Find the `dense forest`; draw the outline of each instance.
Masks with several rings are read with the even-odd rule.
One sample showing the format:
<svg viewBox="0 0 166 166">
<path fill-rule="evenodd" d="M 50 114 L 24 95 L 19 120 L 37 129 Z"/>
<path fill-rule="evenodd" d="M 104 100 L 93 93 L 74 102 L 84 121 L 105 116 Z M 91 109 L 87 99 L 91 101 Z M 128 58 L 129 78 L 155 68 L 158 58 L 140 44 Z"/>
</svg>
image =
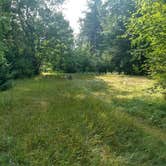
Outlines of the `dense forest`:
<svg viewBox="0 0 166 166">
<path fill-rule="evenodd" d="M 81 28 L 80 34 L 75 38 L 69 24 L 65 19 L 60 9 L 65 0 L 1 0 L 0 3 L 0 85 L 1 89 L 5 89 L 9 87 L 12 79 L 34 76 L 43 71 L 59 71 L 67 73 L 86 72 L 100 72 L 98 73 L 115 72 L 133 75 L 148 75 L 158 80 L 161 86 L 166 86 L 166 0 L 107 0 L 103 2 L 100 0 L 90 0 L 88 4 L 88 9 L 85 13 L 85 18 L 80 20 Z"/>
</svg>

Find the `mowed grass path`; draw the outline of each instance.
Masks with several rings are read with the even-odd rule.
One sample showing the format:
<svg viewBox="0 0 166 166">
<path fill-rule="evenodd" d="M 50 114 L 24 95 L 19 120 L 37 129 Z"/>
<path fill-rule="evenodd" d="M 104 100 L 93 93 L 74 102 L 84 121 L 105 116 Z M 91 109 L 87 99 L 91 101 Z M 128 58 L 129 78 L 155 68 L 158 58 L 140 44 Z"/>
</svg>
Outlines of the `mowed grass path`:
<svg viewBox="0 0 166 166">
<path fill-rule="evenodd" d="M 142 77 L 135 77 L 112 75 L 94 76 L 96 75 L 73 75 L 73 80 L 68 80 L 60 76 L 39 77 L 31 79 L 21 80 L 16 81 L 14 89 L 4 92 L 0 92 L 0 166 L 166 166 L 166 103 L 160 93 L 154 92 L 150 89 L 155 82 Z"/>
</svg>

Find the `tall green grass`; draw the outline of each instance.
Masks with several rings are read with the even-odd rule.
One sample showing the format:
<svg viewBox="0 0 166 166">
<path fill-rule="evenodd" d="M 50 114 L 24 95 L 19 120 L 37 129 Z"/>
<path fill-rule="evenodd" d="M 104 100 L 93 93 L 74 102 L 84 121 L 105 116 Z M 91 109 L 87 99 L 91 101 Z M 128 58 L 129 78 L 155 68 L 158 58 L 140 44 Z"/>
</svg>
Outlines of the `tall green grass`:
<svg viewBox="0 0 166 166">
<path fill-rule="evenodd" d="M 8 91 L 0 93 L 0 165 L 5 166 L 60 166 L 98 166 L 102 165 L 107 166 L 161 166 L 166 164 L 166 136 L 165 132 L 166 112 L 166 105 L 165 101 L 160 93 L 149 93 L 148 89 L 154 85 L 153 81 L 140 77 L 134 77 L 111 75 L 98 76 L 92 75 L 78 75 L 73 75 L 73 80 L 67 80 L 64 76 L 56 75 L 39 77 L 31 79 L 16 81 L 16 86 Z"/>
</svg>

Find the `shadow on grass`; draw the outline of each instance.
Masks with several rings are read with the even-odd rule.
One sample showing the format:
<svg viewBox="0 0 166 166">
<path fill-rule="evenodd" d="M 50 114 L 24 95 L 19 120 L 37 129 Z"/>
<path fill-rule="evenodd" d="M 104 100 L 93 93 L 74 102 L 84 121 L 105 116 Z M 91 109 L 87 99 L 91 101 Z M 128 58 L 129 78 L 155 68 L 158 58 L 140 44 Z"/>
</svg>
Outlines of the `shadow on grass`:
<svg viewBox="0 0 166 166">
<path fill-rule="evenodd" d="M 101 102 L 107 102 L 113 106 L 111 107 L 119 108 L 125 112 L 126 112 L 133 116 L 140 118 L 142 118 L 143 121 L 147 122 L 152 125 L 163 129 L 166 127 L 165 123 L 166 119 L 166 102 L 163 100 L 156 98 L 152 98 L 149 93 L 149 95 L 145 96 L 141 95 L 141 93 L 143 94 L 144 93 L 140 91 L 140 95 L 136 95 L 135 96 L 134 91 L 131 91 L 123 89 L 118 88 L 109 84 L 103 80 L 98 78 L 97 78 L 95 74 L 73 74 L 72 76 L 72 80 L 67 79 L 65 74 L 61 74 L 57 75 L 51 75 L 42 77 L 42 79 L 47 80 L 53 79 L 60 80 L 66 82 L 66 91 L 63 91 L 63 95 L 67 99 L 68 97 L 73 99 L 73 100 L 77 98 L 78 96 L 82 96 L 86 97 L 90 95 L 97 97 L 100 101 Z M 132 95 L 132 97 L 128 98 L 127 95 Z"/>
<path fill-rule="evenodd" d="M 88 116 L 89 122 L 93 126 L 92 139 L 98 138 L 97 142 L 100 142 L 102 147 L 108 146 L 110 153 L 115 152 L 117 158 L 121 156 L 124 161 L 124 166 L 126 160 L 126 165 L 142 165 L 140 164 L 149 165 L 163 165 L 166 161 L 164 157 L 166 153 L 165 148 L 166 148 L 164 143 L 166 139 L 163 129 L 165 128 L 165 112 L 166 104 L 161 101 L 157 99 L 145 98 L 141 95 L 131 98 L 119 98 L 118 94 L 126 96 L 132 93 L 127 91 L 122 91 L 113 87 L 109 85 L 105 82 L 99 79 L 101 85 L 104 87 L 102 93 L 98 93 L 98 96 L 96 97 L 93 92 L 99 92 L 96 88 L 94 91 L 93 88 L 90 94 L 84 98 L 81 102 L 84 110 L 89 110 Z M 106 96 L 110 94 L 108 101 L 104 100 L 104 95 Z M 111 155 L 108 151 L 107 155 Z"/>
<path fill-rule="evenodd" d="M 29 88 L 29 90 L 19 94 L 18 98 L 13 105 L 19 105 L 13 111 L 9 110 L 7 114 L 4 110 L 3 124 L 4 130 L 8 129 L 5 133 L 5 140 L 0 139 L 0 155 L 4 153 L 4 160 L 13 161 L 15 165 L 31 165 L 37 161 L 39 166 L 45 163 L 48 165 L 63 165 L 64 163 L 80 165 L 124 165 L 128 166 L 133 165 L 165 165 L 165 144 L 163 143 L 164 137 L 161 133 L 160 129 L 155 129 L 151 126 L 146 124 L 146 122 L 151 123 L 151 116 L 152 112 L 156 113 L 156 117 L 160 122 L 161 118 L 156 111 L 163 112 L 165 108 L 165 104 L 156 100 L 151 100 L 151 98 L 145 98 L 141 95 L 130 98 L 124 98 L 133 93 L 126 90 L 121 90 L 115 87 L 100 79 L 97 79 L 95 75 L 86 76 L 74 75 L 72 81 L 63 77 L 51 76 L 42 78 L 34 83 L 34 81 L 27 87 L 29 83 L 25 83 L 23 87 Z M 158 121 L 154 126 L 160 126 Z M 99 157 L 103 162 L 98 162 Z M 21 88 L 16 91 L 23 91 Z M 119 98 L 120 94 L 123 98 Z M 6 108 L 4 104 L 4 109 Z M 1 165 L 1 157 L 0 160 Z"/>
</svg>

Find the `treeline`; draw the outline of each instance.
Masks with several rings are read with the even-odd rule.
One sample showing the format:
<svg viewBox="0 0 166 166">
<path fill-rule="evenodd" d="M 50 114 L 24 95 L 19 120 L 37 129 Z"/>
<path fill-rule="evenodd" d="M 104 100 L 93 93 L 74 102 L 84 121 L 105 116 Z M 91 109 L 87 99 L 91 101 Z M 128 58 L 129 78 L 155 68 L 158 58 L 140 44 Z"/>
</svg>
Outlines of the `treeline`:
<svg viewBox="0 0 166 166">
<path fill-rule="evenodd" d="M 86 16 L 81 22 L 81 32 L 79 38 L 78 44 L 78 48 L 76 48 L 77 56 L 79 56 L 78 60 L 82 60 L 83 67 L 81 71 L 85 71 L 111 72 L 116 71 L 114 72 L 136 75 L 151 75 L 158 79 L 160 83 L 164 86 L 166 86 L 166 0 L 154 0 L 156 1 L 148 0 L 105 0 L 103 4 L 101 0 L 91 0 L 89 2 L 88 11 L 86 12 Z"/>
<path fill-rule="evenodd" d="M 73 51 L 73 34 L 68 22 L 64 18 L 61 12 L 59 12 L 59 8 L 62 4 L 64 0 L 0 0 L 0 85 L 1 89 L 6 89 L 9 85 L 8 80 L 15 78 L 30 77 L 34 75 L 39 74 L 41 70 L 44 70 L 49 67 L 51 62 L 51 67 L 55 70 L 68 70 L 68 63 L 65 61 L 69 61 L 71 55 Z"/>
<path fill-rule="evenodd" d="M 89 0 L 88 9 L 85 13 L 85 18 L 80 21 L 81 25 L 81 31 L 76 40 L 74 41 L 73 34 L 68 22 L 64 18 L 59 8 L 63 3 L 64 0 L 0 0 L 0 86 L 2 90 L 9 86 L 9 80 L 15 78 L 29 77 L 38 74 L 42 71 L 55 70 L 72 73 L 75 72 L 115 72 L 136 75 L 151 75 L 159 80 L 162 85 L 166 87 L 166 0 L 107 0 L 103 2 L 100 0 Z"/>
</svg>

